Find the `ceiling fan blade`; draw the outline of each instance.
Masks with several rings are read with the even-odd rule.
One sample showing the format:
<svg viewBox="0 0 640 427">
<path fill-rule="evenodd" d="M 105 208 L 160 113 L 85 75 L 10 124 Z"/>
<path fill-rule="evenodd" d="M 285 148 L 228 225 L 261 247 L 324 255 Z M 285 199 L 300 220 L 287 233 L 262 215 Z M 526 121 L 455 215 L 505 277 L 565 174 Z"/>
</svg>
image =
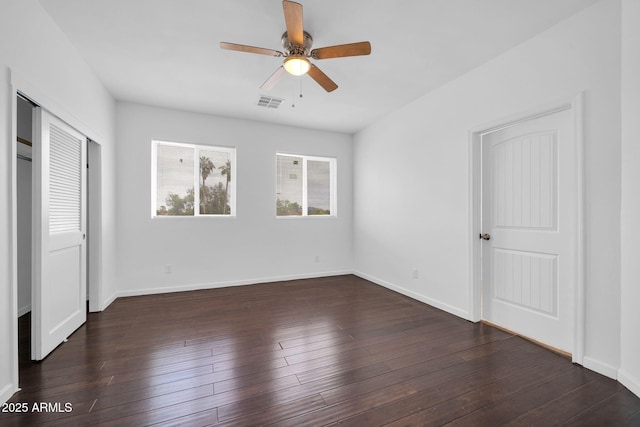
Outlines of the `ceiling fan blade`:
<svg viewBox="0 0 640 427">
<path fill-rule="evenodd" d="M 232 43 L 224 42 L 220 42 L 220 48 L 228 50 L 239 51 L 243 52 L 259 54 L 279 57 L 284 55 L 282 52 L 275 50 L 251 46 Z"/>
<path fill-rule="evenodd" d="M 341 57 L 368 55 L 371 53 L 371 47 L 370 42 L 366 41 L 362 42 L 354 43 L 325 47 L 311 50 L 310 56 L 316 59 L 323 59 Z"/>
<path fill-rule="evenodd" d="M 319 68 L 312 63 L 311 66 L 307 74 L 313 79 L 328 92 L 332 92 L 334 90 L 338 88 L 338 85 L 334 82 L 323 72 Z"/>
<path fill-rule="evenodd" d="M 271 90 L 277 84 L 284 74 L 286 74 L 286 71 L 282 65 L 260 86 L 260 89 L 267 90 Z"/>
<path fill-rule="evenodd" d="M 303 21 L 303 7 L 301 4 L 287 0 L 283 0 L 283 7 L 288 39 L 292 45 L 304 46 Z"/>
</svg>

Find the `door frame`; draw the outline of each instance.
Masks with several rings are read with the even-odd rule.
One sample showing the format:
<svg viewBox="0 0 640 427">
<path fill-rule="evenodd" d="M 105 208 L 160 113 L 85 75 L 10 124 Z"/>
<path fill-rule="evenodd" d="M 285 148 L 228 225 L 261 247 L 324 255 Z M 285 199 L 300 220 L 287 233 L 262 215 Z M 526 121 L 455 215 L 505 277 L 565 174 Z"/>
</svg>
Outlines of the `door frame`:
<svg viewBox="0 0 640 427">
<path fill-rule="evenodd" d="M 583 364 L 585 341 L 586 268 L 585 255 L 585 183 L 583 122 L 584 94 L 581 92 L 573 96 L 562 98 L 541 106 L 478 126 L 469 131 L 469 195 L 469 220 L 470 238 L 469 264 L 471 268 L 469 286 L 469 320 L 477 322 L 482 319 L 481 299 L 482 295 L 482 248 L 481 241 L 478 237 L 481 232 L 482 194 L 482 135 L 523 122 L 564 110 L 571 110 L 575 135 L 577 166 L 577 194 L 578 211 L 576 241 L 573 243 L 577 259 L 574 273 L 575 283 L 573 300 L 575 308 L 573 322 L 574 347 L 571 352 L 573 363 Z"/>
<path fill-rule="evenodd" d="M 99 312 L 103 310 L 102 291 L 102 265 L 101 261 L 102 257 L 102 145 L 87 137 L 87 192 L 86 196 L 87 204 L 87 234 L 88 238 L 87 245 L 87 297 L 89 304 L 89 312 Z"/>
</svg>

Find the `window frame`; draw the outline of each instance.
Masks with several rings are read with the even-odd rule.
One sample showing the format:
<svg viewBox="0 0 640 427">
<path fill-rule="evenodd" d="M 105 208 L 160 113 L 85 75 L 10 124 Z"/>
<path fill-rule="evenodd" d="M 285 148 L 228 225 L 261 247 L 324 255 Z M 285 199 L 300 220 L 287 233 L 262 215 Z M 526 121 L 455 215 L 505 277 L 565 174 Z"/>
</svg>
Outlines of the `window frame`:
<svg viewBox="0 0 640 427">
<path fill-rule="evenodd" d="M 274 205 L 277 206 L 278 194 L 278 156 L 293 157 L 302 159 L 302 215 L 278 215 L 276 206 L 275 215 L 277 219 L 300 218 L 337 218 L 338 214 L 337 205 L 337 157 L 298 154 L 292 153 L 277 152 L 275 158 L 275 176 L 276 180 L 275 185 L 275 196 Z M 330 214 L 308 215 L 308 186 L 307 167 L 308 161 L 320 161 L 329 163 L 330 170 L 329 175 L 330 179 L 329 188 L 329 208 Z"/>
<path fill-rule="evenodd" d="M 237 151 L 236 147 L 215 145 L 198 144 L 181 142 L 158 139 L 152 139 L 151 144 L 151 215 L 152 219 L 163 218 L 235 218 L 237 214 L 236 211 L 236 180 L 237 174 L 236 163 Z M 194 183 L 194 211 L 193 215 L 157 215 L 157 198 L 158 182 L 157 184 L 158 173 L 157 169 L 158 165 L 157 148 L 160 145 L 166 145 L 187 148 L 192 148 L 194 151 L 194 169 L 193 173 Z M 229 193 L 228 202 L 230 214 L 200 214 L 200 193 L 199 189 L 200 175 L 199 159 L 201 150 L 226 152 L 230 154 L 231 174 L 231 178 L 229 184 Z"/>
</svg>

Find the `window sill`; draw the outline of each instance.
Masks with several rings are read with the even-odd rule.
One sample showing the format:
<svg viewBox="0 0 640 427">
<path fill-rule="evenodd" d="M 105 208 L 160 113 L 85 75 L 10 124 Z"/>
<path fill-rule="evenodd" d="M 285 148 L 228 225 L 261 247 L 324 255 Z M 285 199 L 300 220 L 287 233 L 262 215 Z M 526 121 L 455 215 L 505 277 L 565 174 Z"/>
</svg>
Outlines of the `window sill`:
<svg viewBox="0 0 640 427">
<path fill-rule="evenodd" d="M 312 219 L 324 220 L 337 219 L 337 215 L 316 215 L 300 216 L 292 215 L 290 216 L 276 216 L 275 218 L 278 220 L 286 220 L 291 219 L 295 220 Z"/>
<path fill-rule="evenodd" d="M 152 216 L 151 219 L 153 220 L 160 219 L 158 220 L 177 219 L 183 220 L 186 219 L 192 219 L 190 220 L 199 219 L 235 219 L 238 217 L 235 215 L 200 215 L 196 216 L 180 215 L 163 215 L 159 216 Z"/>
</svg>

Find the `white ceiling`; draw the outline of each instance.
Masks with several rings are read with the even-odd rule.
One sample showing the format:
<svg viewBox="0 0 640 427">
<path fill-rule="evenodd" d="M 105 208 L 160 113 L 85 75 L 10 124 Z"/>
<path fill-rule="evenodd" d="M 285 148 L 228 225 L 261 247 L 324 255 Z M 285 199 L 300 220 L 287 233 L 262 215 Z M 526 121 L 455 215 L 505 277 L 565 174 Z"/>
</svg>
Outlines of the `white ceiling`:
<svg viewBox="0 0 640 427">
<path fill-rule="evenodd" d="M 211 114 L 343 132 L 355 132 L 390 112 L 487 61 L 597 1 L 588 0 L 298 0 L 304 5 L 304 27 L 314 38 L 313 48 L 369 40 L 373 46 L 371 56 L 328 59 L 314 62 L 340 86 L 336 91 L 328 94 L 306 75 L 301 78 L 286 75 L 272 91 L 264 91 L 258 88 L 282 62 L 280 58 L 223 50 L 217 45 L 224 41 L 281 50 L 280 39 L 285 29 L 281 0 L 39 0 L 44 7 L 117 100 L 161 106 Z M 262 94 L 286 99 L 278 109 L 258 108 L 257 101 Z M 299 99 L 300 87 L 304 96 Z"/>
</svg>

